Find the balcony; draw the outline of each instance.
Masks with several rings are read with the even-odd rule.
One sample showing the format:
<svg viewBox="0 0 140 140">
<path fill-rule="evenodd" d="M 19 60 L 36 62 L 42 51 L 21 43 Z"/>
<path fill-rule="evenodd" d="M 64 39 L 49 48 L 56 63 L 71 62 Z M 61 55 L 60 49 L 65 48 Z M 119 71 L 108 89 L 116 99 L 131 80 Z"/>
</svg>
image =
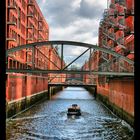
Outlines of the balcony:
<svg viewBox="0 0 140 140">
<path fill-rule="evenodd" d="M 28 6 L 34 6 L 34 2 L 31 0 L 28 1 Z"/>
<path fill-rule="evenodd" d="M 121 37 L 116 40 L 118 45 L 123 48 L 126 49 L 126 47 L 124 45 L 124 39 L 125 38 Z"/>
<path fill-rule="evenodd" d="M 6 41 L 12 41 L 16 42 L 16 39 L 12 37 L 8 37 L 7 36 Z"/>
<path fill-rule="evenodd" d="M 107 46 L 107 41 L 106 40 L 102 40 L 102 44 L 106 46 Z"/>
<path fill-rule="evenodd" d="M 110 39 L 114 41 L 116 40 L 108 35 L 108 31 L 107 30 L 103 30 L 103 34 L 108 37 L 107 40 L 111 40 Z M 103 45 L 106 46 L 106 44 Z M 104 43 L 103 41 L 102 43 Z"/>
<path fill-rule="evenodd" d="M 43 40 L 43 38 L 39 37 L 41 38 L 36 39 L 39 40 Z"/>
<path fill-rule="evenodd" d="M 34 14 L 33 13 L 29 13 L 28 15 L 27 13 L 27 17 L 29 17 L 33 18 L 34 16 Z"/>
<path fill-rule="evenodd" d="M 108 49 L 112 49 L 107 45 L 107 41 L 103 40 L 102 43 L 103 47 Z"/>
<path fill-rule="evenodd" d="M 17 40 L 16 41 L 17 37 L 16 34 L 12 34 L 8 33 L 8 35 L 6 39 L 6 41 L 12 41 L 16 42 Z"/>
<path fill-rule="evenodd" d="M 14 21 L 9 21 L 8 20 L 7 25 L 12 25 L 16 26 L 18 24 Z"/>
<path fill-rule="evenodd" d="M 35 27 L 31 26 L 26 26 L 27 29 L 33 29 Z"/>
<path fill-rule="evenodd" d="M 10 9 L 17 10 L 17 9 L 16 5 L 8 5 L 8 9 Z"/>
</svg>

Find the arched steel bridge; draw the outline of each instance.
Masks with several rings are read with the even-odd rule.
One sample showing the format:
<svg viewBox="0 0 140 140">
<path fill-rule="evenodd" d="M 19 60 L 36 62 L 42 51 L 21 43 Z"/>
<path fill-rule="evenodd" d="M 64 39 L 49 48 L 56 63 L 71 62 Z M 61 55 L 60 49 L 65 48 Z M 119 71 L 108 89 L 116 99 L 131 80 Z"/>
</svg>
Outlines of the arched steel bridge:
<svg viewBox="0 0 140 140">
<path fill-rule="evenodd" d="M 86 74 L 103 75 L 109 75 L 126 76 L 134 76 L 134 72 L 120 72 L 106 71 L 90 70 L 92 69 L 86 70 L 68 70 L 67 68 L 74 62 L 84 54 L 92 49 L 103 52 L 109 54 L 110 54 L 116 58 L 116 59 L 120 61 L 120 60 L 124 61 L 133 66 L 134 66 L 134 61 L 133 61 L 122 55 L 118 53 L 113 50 L 105 48 L 98 47 L 97 45 L 90 44 L 86 43 L 71 41 L 45 41 L 41 42 L 37 42 L 29 44 L 18 46 L 14 48 L 8 49 L 6 52 L 6 57 L 8 57 L 11 53 L 22 50 L 23 49 L 31 49 L 32 51 L 32 68 L 30 69 L 10 69 L 12 68 L 6 69 L 6 72 L 25 73 L 40 73 L 44 74 L 53 73 L 57 74 L 64 73 L 68 74 L 69 73 Z M 47 46 L 52 46 L 54 45 L 61 45 L 61 68 L 57 69 L 50 70 L 42 69 L 36 69 L 34 63 L 35 65 L 35 49 L 43 46 L 49 47 Z M 64 67 L 63 66 L 63 61 L 64 53 L 63 48 L 68 46 L 65 45 L 71 45 L 72 47 L 76 46 L 80 47 L 84 47 L 87 48 L 86 50 L 70 63 Z M 105 63 L 105 66 L 109 65 L 109 61 Z"/>
</svg>

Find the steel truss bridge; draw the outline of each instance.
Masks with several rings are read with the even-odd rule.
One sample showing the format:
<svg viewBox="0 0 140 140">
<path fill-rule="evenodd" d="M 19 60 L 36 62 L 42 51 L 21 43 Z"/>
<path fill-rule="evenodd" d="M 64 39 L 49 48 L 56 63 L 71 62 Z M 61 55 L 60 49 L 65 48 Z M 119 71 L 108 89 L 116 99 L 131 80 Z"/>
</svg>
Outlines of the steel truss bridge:
<svg viewBox="0 0 140 140">
<path fill-rule="evenodd" d="M 7 68 L 6 71 L 8 73 L 22 73 L 41 74 L 83 74 L 96 75 L 115 76 L 129 76 L 133 77 L 134 75 L 134 71 L 127 71 L 126 69 L 128 68 L 122 68 L 124 69 L 123 71 L 117 70 L 119 71 L 111 71 L 109 68 L 110 64 L 114 62 L 114 60 L 118 62 L 119 63 L 123 61 L 123 62 L 127 62 L 133 69 L 134 67 L 134 61 L 133 61 L 122 55 L 118 53 L 111 49 L 98 47 L 97 45 L 90 44 L 86 43 L 70 41 L 45 41 L 41 42 L 37 42 L 29 44 L 18 46 L 14 48 L 8 49 L 6 52 L 6 57 L 11 56 L 12 53 L 23 50 L 23 49 L 30 50 L 32 53 L 32 57 L 31 62 L 32 66 L 29 70 L 29 68 L 24 68 L 20 69 L 16 68 Z M 45 58 L 46 58 L 52 63 L 53 63 L 56 68 L 57 69 L 39 69 L 35 67 L 35 49 L 38 49 L 45 46 L 46 47 L 52 47 L 55 45 L 60 45 L 61 49 L 61 66 L 60 68 L 53 62 L 44 54 L 43 54 Z M 97 69 L 92 70 L 90 67 L 89 68 L 88 70 L 84 70 L 80 69 L 74 70 L 68 69 L 69 66 L 73 64 L 73 63 L 87 52 L 89 51 L 90 52 L 90 56 L 91 58 L 92 50 L 95 51 L 100 51 L 104 53 L 109 54 L 113 56 L 113 58 L 112 60 L 108 60 L 104 59 L 105 60 L 104 63 L 100 64 Z M 71 49 L 76 46 L 78 47 L 82 47 L 87 48 L 83 53 L 78 56 L 68 64 L 64 66 L 63 61 L 64 63 L 64 47 L 67 47 L 67 45 L 71 45 Z M 55 77 L 50 77 L 52 78 L 49 82 L 53 81 L 51 80 L 53 79 L 57 77 L 58 76 L 53 76 Z M 91 65 L 91 63 L 95 63 L 90 61 L 89 62 L 89 66 L 92 66 Z M 121 65 L 118 66 L 122 67 Z"/>
</svg>

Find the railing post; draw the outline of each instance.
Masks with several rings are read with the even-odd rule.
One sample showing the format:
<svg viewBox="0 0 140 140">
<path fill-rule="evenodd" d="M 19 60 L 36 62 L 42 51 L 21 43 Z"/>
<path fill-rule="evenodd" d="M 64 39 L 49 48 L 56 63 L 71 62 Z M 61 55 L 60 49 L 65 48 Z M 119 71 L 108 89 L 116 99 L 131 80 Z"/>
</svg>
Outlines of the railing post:
<svg viewBox="0 0 140 140">
<path fill-rule="evenodd" d="M 50 87 L 48 83 L 48 100 L 50 97 Z"/>
</svg>

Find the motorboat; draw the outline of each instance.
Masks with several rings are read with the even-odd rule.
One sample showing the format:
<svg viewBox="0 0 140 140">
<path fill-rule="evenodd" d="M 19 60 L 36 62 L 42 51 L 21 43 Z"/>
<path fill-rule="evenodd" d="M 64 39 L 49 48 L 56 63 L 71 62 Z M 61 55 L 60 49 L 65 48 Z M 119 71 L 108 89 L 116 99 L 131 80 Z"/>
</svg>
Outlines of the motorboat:
<svg viewBox="0 0 140 140">
<path fill-rule="evenodd" d="M 80 106 L 76 105 L 78 104 L 73 104 L 68 108 L 67 115 L 70 116 L 71 115 L 80 116 L 81 114 Z"/>
</svg>

